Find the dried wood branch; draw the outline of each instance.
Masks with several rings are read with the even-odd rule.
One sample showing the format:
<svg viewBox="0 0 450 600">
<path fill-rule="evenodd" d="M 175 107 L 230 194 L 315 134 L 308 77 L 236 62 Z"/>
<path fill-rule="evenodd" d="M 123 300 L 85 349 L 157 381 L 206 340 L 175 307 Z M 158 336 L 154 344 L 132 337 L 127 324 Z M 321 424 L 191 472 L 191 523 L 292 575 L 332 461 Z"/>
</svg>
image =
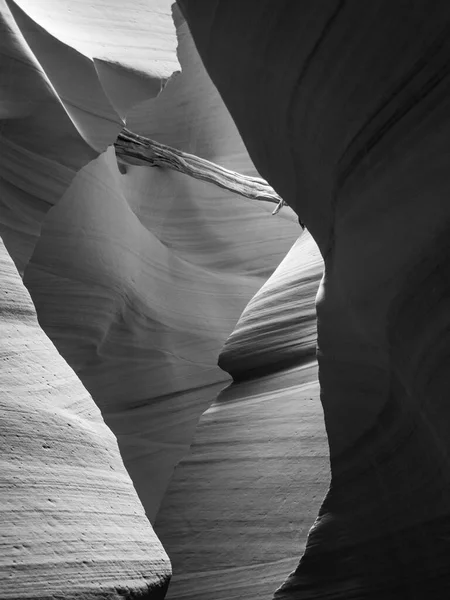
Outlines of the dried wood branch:
<svg viewBox="0 0 450 600">
<path fill-rule="evenodd" d="M 224 168 L 205 159 L 178 150 L 132 132 L 124 128 L 120 133 L 115 143 L 116 155 L 123 163 L 168 168 L 178 171 L 194 178 L 208 182 L 240 195 L 251 199 L 271 202 L 277 204 L 272 214 L 277 214 L 286 203 L 269 185 L 266 181 L 260 178 L 245 176 L 241 174 Z"/>
</svg>

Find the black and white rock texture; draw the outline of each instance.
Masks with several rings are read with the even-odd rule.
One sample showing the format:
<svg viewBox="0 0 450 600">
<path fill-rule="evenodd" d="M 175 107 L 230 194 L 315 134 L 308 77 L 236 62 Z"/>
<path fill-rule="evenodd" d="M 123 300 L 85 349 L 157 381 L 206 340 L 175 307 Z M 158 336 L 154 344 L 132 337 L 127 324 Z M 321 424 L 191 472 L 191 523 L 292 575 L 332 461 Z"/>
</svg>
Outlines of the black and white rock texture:
<svg viewBox="0 0 450 600">
<path fill-rule="evenodd" d="M 16 302 L 24 295 L 29 306 L 23 315 L 18 309 L 9 338 L 22 340 L 13 376 L 6 360 L 2 374 L 17 386 L 7 397 L 10 414 L 25 403 L 30 413 L 24 423 L 14 421 L 14 433 L 30 428 L 49 445 L 34 454 L 25 443 L 16 444 L 4 460 L 14 461 L 24 474 L 21 486 L 31 488 L 35 476 L 41 488 L 24 521 L 0 531 L 7 541 L 1 548 L 9 587 L 0 586 L 0 598 L 73 598 L 145 597 L 144 575 L 149 578 L 149 598 L 157 597 L 171 575 L 168 560 L 142 512 L 124 471 L 103 480 L 104 454 L 121 467 L 114 440 L 101 423 L 88 391 L 117 440 L 122 458 L 149 520 L 153 523 L 176 463 L 188 453 L 199 417 L 231 378 L 216 365 L 220 351 L 247 303 L 286 254 L 300 230 L 294 213 L 287 208 L 274 218 L 271 205 L 244 199 L 208 184 L 165 170 L 128 167 L 120 172 L 112 145 L 124 123 L 132 130 L 249 175 L 257 174 L 227 110 L 202 66 L 185 23 L 176 15 L 176 33 L 169 1 L 131 2 L 125 7 L 113 2 L 46 0 L 40 2 L 1 0 L 0 64 L 3 92 L 0 116 L 0 231 L 4 244 L 28 290 L 23 289 L 10 261 L 2 282 L 4 292 Z M 67 506 L 69 525 L 50 527 L 53 487 L 67 490 L 57 509 L 73 498 L 73 506 Z M 35 334 L 48 345 L 34 370 L 20 367 Z M 55 391 L 36 404 L 27 398 L 40 383 L 42 360 Z M 72 439 L 65 420 L 44 421 L 61 403 L 67 424 L 83 413 L 83 430 Z M 87 491 L 97 471 L 98 507 Z M 94 562 L 95 549 L 116 525 L 110 540 Z M 25 531 L 41 542 L 26 553 L 20 543 L 29 544 Z M 67 482 L 73 461 L 78 469 L 73 492 Z M 34 313 L 29 291 L 42 329 L 28 323 Z M 73 452 L 76 443 L 87 446 L 86 457 Z M 13 497 L 7 504 L 14 513 L 21 500 Z M 91 429 L 104 431 L 101 438 L 91 439 Z M 46 333 L 72 371 L 41 332 Z M 90 512 L 105 512 L 90 521 Z M 126 490 L 129 505 L 121 506 Z M 51 351 L 59 366 L 46 356 Z M 45 459 L 49 475 L 40 465 Z"/>
<path fill-rule="evenodd" d="M 2 237 L 2 461 L 1 600 L 158 598 L 166 589 L 171 565 L 148 520 L 172 559 L 174 576 L 167 597 L 176 600 L 254 600 L 276 596 L 277 600 L 347 599 L 447 599 L 450 595 L 449 297 L 450 149 L 450 4 L 446 1 L 270 0 L 178 0 L 183 16 L 165 0 L 39 0 L 0 0 L 0 233 Z M 273 217 L 271 205 L 246 199 L 170 170 L 118 165 L 112 145 L 122 127 L 247 175 L 262 175 L 290 206 Z"/>
<path fill-rule="evenodd" d="M 214 1 L 179 0 L 204 64 L 231 112 L 257 169 L 297 213 L 319 245 L 325 269 L 317 298 L 319 380 L 331 461 L 331 484 L 297 569 L 275 596 L 279 599 L 340 598 L 447 598 L 450 593 L 450 546 L 449 369 L 449 296 L 448 271 L 450 206 L 449 148 L 450 124 L 450 7 L 447 2 L 418 0 L 409 3 L 382 1 L 366 4 L 355 0 L 326 2 Z M 228 364 L 242 351 L 232 338 L 222 361 Z M 244 317 L 243 326 L 251 319 L 251 312 Z"/>
<path fill-rule="evenodd" d="M 34 306 L 2 242 L 0 248 L 0 312 L 1 316 L 0 361 L 0 407 L 1 413 L 0 460 L 1 468 L 0 491 L 0 599 L 5 600 L 80 600 L 159 599 L 163 598 L 171 575 L 170 561 L 149 523 L 122 462 L 115 438 L 105 425 L 96 406 L 73 372 L 38 325 Z"/>
</svg>

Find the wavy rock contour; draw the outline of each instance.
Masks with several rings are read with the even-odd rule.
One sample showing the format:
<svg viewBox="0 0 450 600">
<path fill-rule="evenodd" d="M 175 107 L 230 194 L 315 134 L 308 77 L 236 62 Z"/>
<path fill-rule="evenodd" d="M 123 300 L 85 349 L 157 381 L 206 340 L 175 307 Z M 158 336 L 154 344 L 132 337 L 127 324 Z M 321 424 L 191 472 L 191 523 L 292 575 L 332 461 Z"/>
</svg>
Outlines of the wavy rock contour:
<svg viewBox="0 0 450 600">
<path fill-rule="evenodd" d="M 2 71 L 7 75 L 1 107 L 0 224 L 2 239 L 33 299 L 40 325 L 89 391 L 116 437 L 123 459 L 150 520 L 154 520 L 175 465 L 188 451 L 199 417 L 229 378 L 216 365 L 218 353 L 246 304 L 283 257 L 300 231 L 295 216 L 288 208 L 274 218 L 270 208 L 165 170 L 131 167 L 120 173 L 112 145 L 125 120 L 132 130 L 251 176 L 257 173 L 221 99 L 202 66 L 186 26 L 176 14 L 182 75 L 170 77 L 177 63 L 169 37 L 167 2 L 152 3 L 147 8 L 136 0 L 134 18 L 123 24 L 124 37 L 108 47 L 76 36 L 82 18 L 79 5 L 68 21 L 67 3 L 45 2 L 40 6 L 4 0 L 0 3 L 2 28 L 0 60 Z M 163 61 L 153 47 L 148 65 L 129 47 L 147 31 L 138 27 L 140 13 L 159 11 L 154 34 L 164 37 Z M 168 579 L 167 559 L 156 542 L 145 548 L 154 591 Z M 130 584 L 118 585 L 116 595 L 146 594 L 138 579 L 140 556 L 126 541 L 123 545 L 124 560 L 133 562 Z M 109 579 L 103 588 L 95 583 L 96 567 L 83 583 L 82 570 L 74 586 L 86 595 L 114 594 Z M 25 579 L 35 574 L 41 596 L 61 593 L 45 587 L 51 578 L 45 569 L 40 573 L 19 554 Z M 42 551 L 42 563 L 53 564 L 51 544 L 63 536 L 56 527 Z M 114 12 L 104 13 L 105 21 L 89 17 L 89 31 L 98 27 L 100 41 Z M 27 527 L 46 530 L 46 523 L 31 510 Z M 74 572 L 83 568 L 82 543 L 72 557 Z M 26 598 L 28 583 L 13 577 L 11 585 Z M 98 537 L 108 534 L 104 520 L 99 525 Z M 50 8 L 56 18 L 50 23 L 44 19 Z M 142 534 L 152 539 L 151 529 L 142 525 Z M 118 565 L 117 581 L 128 581 Z M 36 410 L 37 432 L 44 428 Z M 121 51 L 126 57 L 122 63 L 115 62 Z M 70 581 L 61 594 L 71 594 Z M 93 3 L 79 3 L 89 12 Z M 95 450 L 102 455 L 103 441 Z M 125 509 L 113 506 L 118 514 Z M 57 423 L 54 436 L 60 435 Z"/>
<path fill-rule="evenodd" d="M 450 554 L 448 374 L 448 261 L 450 90 L 450 8 L 447 2 L 364 3 L 354 0 L 329 2 L 207 1 L 180 0 L 199 52 L 234 119 L 258 171 L 297 212 L 317 242 L 326 266 L 317 299 L 319 380 L 331 459 L 331 484 L 297 569 L 277 593 L 277 599 L 338 598 L 447 598 L 450 592 L 449 561 Z"/>
<path fill-rule="evenodd" d="M 116 441 L 104 423 L 97 408 L 75 375 L 58 353 L 38 325 L 33 305 L 7 252 L 1 243 L 0 274 L 2 282 L 0 305 L 2 322 L 0 388 L 1 415 L 1 496 L 0 597 L 4 600 L 25 600 L 88 599 L 117 600 L 121 598 L 162 599 L 171 573 L 170 562 L 146 518 L 120 457 Z"/>
<path fill-rule="evenodd" d="M 155 526 L 171 558 L 174 572 L 167 598 L 190 600 L 242 598 L 253 599 L 268 598 L 288 570 L 295 567 L 295 556 L 301 550 L 329 482 L 328 448 L 320 404 L 315 355 L 316 323 L 314 300 L 323 270 L 323 264 L 317 246 L 306 231 L 297 241 L 271 277 L 248 304 L 220 356 L 220 365 L 234 376 L 234 382 L 222 391 L 200 420 L 190 454 L 178 467 L 165 497 Z"/>
<path fill-rule="evenodd" d="M 37 308 L 40 324 L 81 379 L 101 409 L 105 420 L 117 437 L 126 466 L 152 523 L 176 463 L 187 453 L 200 417 L 227 379 L 215 364 L 221 347 L 248 301 L 284 254 L 299 229 L 291 213 L 274 220 L 269 207 L 237 197 L 215 187 L 166 170 L 130 167 L 125 174 L 120 174 L 112 148 L 81 170 L 47 218 L 23 278 Z M 239 171 L 254 170 L 229 116 L 201 66 L 184 24 L 178 32 L 183 73 L 168 83 L 157 99 L 137 106 L 126 119 L 131 128 L 182 149 L 186 147 L 226 165 L 239 160 Z"/>
</svg>

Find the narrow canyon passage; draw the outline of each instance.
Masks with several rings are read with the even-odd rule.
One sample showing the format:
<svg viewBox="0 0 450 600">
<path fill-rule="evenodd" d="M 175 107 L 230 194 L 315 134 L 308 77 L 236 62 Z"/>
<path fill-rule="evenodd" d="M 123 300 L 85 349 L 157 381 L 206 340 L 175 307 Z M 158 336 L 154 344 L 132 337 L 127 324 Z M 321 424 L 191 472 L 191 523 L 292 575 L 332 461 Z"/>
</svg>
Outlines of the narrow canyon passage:
<svg viewBox="0 0 450 600">
<path fill-rule="evenodd" d="M 160 600 L 173 573 L 168 600 L 447 600 L 450 596 L 450 381 L 448 365 L 450 341 L 450 5 L 447 1 L 269 0 L 165 0 L 0 0 L 0 247 L 2 474 L 0 588 L 0 600 Z M 124 129 L 172 149 L 180 161 L 189 153 L 196 164 L 215 163 L 213 172 L 268 180 L 261 184 L 283 208 L 277 214 L 256 195 L 242 197 L 232 188 L 162 166 L 124 161 Z"/>
</svg>

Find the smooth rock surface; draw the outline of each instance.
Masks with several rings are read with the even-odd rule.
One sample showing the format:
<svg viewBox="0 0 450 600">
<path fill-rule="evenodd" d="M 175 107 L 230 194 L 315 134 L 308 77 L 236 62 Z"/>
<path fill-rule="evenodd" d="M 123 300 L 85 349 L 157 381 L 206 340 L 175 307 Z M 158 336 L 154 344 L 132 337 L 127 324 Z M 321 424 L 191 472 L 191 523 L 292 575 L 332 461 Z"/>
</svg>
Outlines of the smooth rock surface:
<svg viewBox="0 0 450 600">
<path fill-rule="evenodd" d="M 178 466 L 165 498 L 155 526 L 172 560 L 174 574 L 167 598 L 188 600 L 199 599 L 229 600 L 270 598 L 286 572 L 294 568 L 329 482 L 328 448 L 320 402 L 315 359 L 316 327 L 314 300 L 322 273 L 323 264 L 317 247 L 309 234 L 304 232 L 274 273 L 247 306 L 220 357 L 220 364 L 239 379 L 223 390 L 200 420 L 190 454 Z"/>
<path fill-rule="evenodd" d="M 287 600 L 320 598 L 447 599 L 450 594 L 450 452 L 448 392 L 449 316 L 448 272 L 450 205 L 449 149 L 450 123 L 450 5 L 446 1 L 376 2 L 365 4 L 356 0 L 325 2 L 215 1 L 179 0 L 204 63 L 231 113 L 258 170 L 298 214 L 318 244 L 325 261 L 325 274 L 317 297 L 319 378 L 331 460 L 331 485 L 298 567 L 275 597 Z"/>
<path fill-rule="evenodd" d="M 0 425 L 0 599 L 5 600 L 84 600 L 155 599 L 162 598 L 170 576 L 170 562 L 148 521 L 121 460 L 115 438 L 104 424 L 97 408 L 77 378 L 39 327 L 32 302 L 4 246 L 0 243 L 0 312 L 1 316 Z"/>
<path fill-rule="evenodd" d="M 78 171 L 112 144 L 123 125 L 122 117 L 136 104 L 157 94 L 164 83 L 179 66 L 176 56 L 176 38 L 169 2 L 148 3 L 146 8 L 137 0 L 127 3 L 138 22 L 148 22 L 157 10 L 159 26 L 151 32 L 123 23 L 120 35 L 112 36 L 111 27 L 115 20 L 114 6 L 102 10 L 99 21 L 99 7 L 85 2 L 78 3 L 75 12 L 63 2 L 16 3 L 11 0 L 0 0 L 0 68 L 1 72 L 0 131 L 0 233 L 21 274 L 34 250 L 45 215 L 61 197 Z M 89 48 L 75 44 L 73 37 L 82 36 L 89 22 L 87 36 L 91 41 Z M 157 37 L 154 43 L 161 46 L 156 56 L 148 50 L 149 39 Z M 116 64 L 117 53 L 128 58 L 125 67 Z M 22 8 L 32 9 L 30 17 Z M 144 62 L 147 70 L 140 70 Z M 122 98 L 125 89 L 127 93 L 126 99 Z M 109 35 L 109 44 L 104 43 Z"/>
</svg>

